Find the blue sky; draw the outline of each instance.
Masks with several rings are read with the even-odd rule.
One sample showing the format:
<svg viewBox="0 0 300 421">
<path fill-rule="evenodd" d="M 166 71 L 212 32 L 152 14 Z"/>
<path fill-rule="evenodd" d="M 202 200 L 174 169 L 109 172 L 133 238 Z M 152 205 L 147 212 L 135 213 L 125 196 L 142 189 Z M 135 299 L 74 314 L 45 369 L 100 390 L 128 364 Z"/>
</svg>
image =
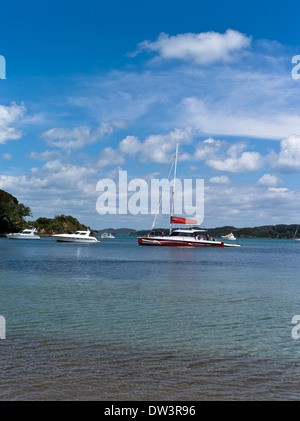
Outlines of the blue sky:
<svg viewBox="0 0 300 421">
<path fill-rule="evenodd" d="M 32 209 L 34 218 L 59 214 L 71 214 L 96 229 L 115 227 L 148 228 L 152 225 L 153 215 L 99 215 L 96 211 L 96 182 L 104 177 L 117 180 L 118 170 L 127 170 L 129 178 L 166 178 L 176 143 L 180 142 L 179 178 L 203 178 L 205 183 L 205 216 L 203 225 L 209 227 L 232 225 L 240 227 L 282 223 L 299 223 L 300 193 L 299 189 L 300 157 L 300 81 L 292 78 L 292 56 L 300 54 L 300 38 L 297 30 L 300 7 L 297 2 L 269 1 L 149 1 L 28 1 L 8 2 L 1 6 L 0 53 L 6 60 L 6 80 L 0 80 L 0 188 L 10 192 Z"/>
</svg>

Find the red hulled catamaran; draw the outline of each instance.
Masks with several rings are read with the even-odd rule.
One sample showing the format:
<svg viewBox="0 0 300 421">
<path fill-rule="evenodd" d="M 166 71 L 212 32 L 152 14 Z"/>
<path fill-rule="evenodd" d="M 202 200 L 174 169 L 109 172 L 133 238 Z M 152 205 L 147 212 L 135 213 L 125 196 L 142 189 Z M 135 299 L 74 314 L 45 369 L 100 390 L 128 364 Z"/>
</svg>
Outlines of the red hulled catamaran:
<svg viewBox="0 0 300 421">
<path fill-rule="evenodd" d="M 207 230 L 195 227 L 199 224 L 197 220 L 173 216 L 171 215 L 170 220 L 170 229 L 168 235 L 155 235 L 154 227 L 156 218 L 155 219 L 151 230 L 147 237 L 138 237 L 138 244 L 146 246 L 166 246 L 189 247 L 240 247 L 236 244 L 227 244 L 222 241 L 218 241 L 214 238 L 210 238 L 208 234 L 205 234 Z M 174 203 L 176 172 L 178 152 L 178 143 L 176 147 L 176 152 L 174 160 L 175 164 L 173 190 L 172 195 L 172 215 L 174 210 Z M 181 228 L 173 229 L 173 224 L 179 224 L 190 225 L 190 228 Z"/>
<path fill-rule="evenodd" d="M 155 232 L 153 231 L 146 237 L 139 237 L 137 242 L 141 245 L 148 246 L 169 246 L 192 247 L 226 247 L 239 246 L 235 245 L 227 244 L 222 241 L 218 241 L 213 238 L 209 238 L 208 234 L 203 234 L 207 231 L 193 227 L 184 229 L 181 228 L 175 229 L 170 228 L 169 235 L 155 235 Z M 197 224 L 197 221 L 191 220 L 184 218 L 171 217 L 170 223 L 191 224 Z"/>
</svg>

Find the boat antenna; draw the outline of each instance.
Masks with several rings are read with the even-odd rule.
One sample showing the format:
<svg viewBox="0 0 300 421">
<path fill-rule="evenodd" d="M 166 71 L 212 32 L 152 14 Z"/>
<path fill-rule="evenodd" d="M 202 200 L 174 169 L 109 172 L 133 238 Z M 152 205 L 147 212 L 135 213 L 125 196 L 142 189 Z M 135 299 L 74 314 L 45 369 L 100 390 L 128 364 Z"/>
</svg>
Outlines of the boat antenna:
<svg viewBox="0 0 300 421">
<path fill-rule="evenodd" d="M 173 185 L 172 194 L 172 198 L 171 213 L 171 217 L 172 217 L 174 213 L 175 191 L 176 193 L 176 176 L 177 170 L 178 152 L 178 142 L 176 145 L 176 150 L 174 160 L 175 164 L 174 173 Z M 170 235 L 172 231 L 172 225 L 171 221 L 172 219 L 170 217 Z"/>
</svg>

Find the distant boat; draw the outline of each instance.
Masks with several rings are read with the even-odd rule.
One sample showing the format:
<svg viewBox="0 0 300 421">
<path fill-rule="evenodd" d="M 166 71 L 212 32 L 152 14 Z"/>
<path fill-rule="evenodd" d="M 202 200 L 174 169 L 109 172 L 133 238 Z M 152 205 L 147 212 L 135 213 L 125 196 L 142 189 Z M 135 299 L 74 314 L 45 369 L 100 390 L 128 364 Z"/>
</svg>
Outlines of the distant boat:
<svg viewBox="0 0 300 421">
<path fill-rule="evenodd" d="M 36 234 L 37 230 L 35 229 L 25 229 L 18 233 L 11 233 L 6 235 L 7 239 L 24 240 L 40 240 L 40 237 Z"/>
<path fill-rule="evenodd" d="M 53 235 L 53 237 L 58 241 L 56 242 L 75 243 L 81 243 L 85 244 L 94 243 L 98 243 L 99 241 L 94 237 L 90 236 L 91 231 L 76 231 L 75 233 L 71 234 L 61 234 Z"/>
<path fill-rule="evenodd" d="M 300 238 L 296 238 L 297 233 L 299 228 L 299 225 L 298 225 L 293 238 L 294 241 L 300 241 Z"/>
<path fill-rule="evenodd" d="M 236 237 L 232 234 L 234 233 L 231 233 L 227 235 L 220 237 L 228 240 L 236 240 Z"/>
<path fill-rule="evenodd" d="M 101 233 L 101 238 L 104 239 L 113 239 L 116 237 L 110 233 L 106 232 L 102 234 Z"/>
</svg>

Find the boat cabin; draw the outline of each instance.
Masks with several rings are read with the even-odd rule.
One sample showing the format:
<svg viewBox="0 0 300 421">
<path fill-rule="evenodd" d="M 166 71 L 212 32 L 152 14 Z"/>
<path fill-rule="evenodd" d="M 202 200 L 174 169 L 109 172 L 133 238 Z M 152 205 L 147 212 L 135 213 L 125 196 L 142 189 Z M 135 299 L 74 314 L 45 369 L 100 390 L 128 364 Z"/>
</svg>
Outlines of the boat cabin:
<svg viewBox="0 0 300 421">
<path fill-rule="evenodd" d="M 191 237 L 193 238 L 198 236 L 202 233 L 206 231 L 205 230 L 197 229 L 175 229 L 177 230 L 173 230 L 170 234 L 170 236 L 174 237 L 177 236 Z"/>
</svg>

